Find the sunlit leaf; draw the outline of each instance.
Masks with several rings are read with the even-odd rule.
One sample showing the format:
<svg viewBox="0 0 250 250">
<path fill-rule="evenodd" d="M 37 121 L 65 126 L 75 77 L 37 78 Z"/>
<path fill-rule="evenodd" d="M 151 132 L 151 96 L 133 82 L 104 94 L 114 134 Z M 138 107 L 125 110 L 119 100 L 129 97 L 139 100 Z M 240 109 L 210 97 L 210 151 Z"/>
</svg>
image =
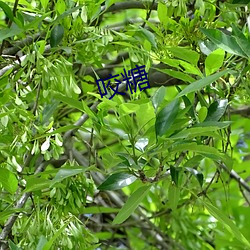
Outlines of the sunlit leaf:
<svg viewBox="0 0 250 250">
<path fill-rule="evenodd" d="M 41 177 L 31 176 L 26 178 L 26 187 L 24 191 L 27 192 L 34 191 L 38 191 L 43 190 L 49 188 L 51 184 L 51 180 L 46 179 Z"/>
<path fill-rule="evenodd" d="M 152 98 L 151 98 L 154 109 L 157 110 L 157 109 L 160 105 L 164 99 L 166 92 L 166 87 L 162 86 L 155 92 L 155 93 Z"/>
<path fill-rule="evenodd" d="M 61 94 L 59 93 L 54 93 L 54 97 L 58 100 L 69 105 L 70 106 L 75 108 L 83 112 L 85 112 L 84 108 L 81 102 L 77 100 Z"/>
<path fill-rule="evenodd" d="M 220 49 L 218 49 L 209 54 L 205 61 L 205 69 L 206 75 L 210 75 L 220 69 L 223 64 L 224 60 L 225 53 L 224 50 Z"/>
<path fill-rule="evenodd" d="M 96 206 L 93 206 L 89 207 L 83 207 L 80 209 L 82 214 L 99 214 L 110 213 L 114 213 L 119 212 L 120 209 L 116 208 L 108 207 Z"/>
<path fill-rule="evenodd" d="M 201 107 L 198 113 L 198 117 L 200 122 L 203 122 L 205 119 L 207 115 L 207 111 L 208 111 L 206 107 L 202 106 L 204 107 Z"/>
<path fill-rule="evenodd" d="M 192 127 L 187 129 L 186 129 L 170 137 L 170 138 L 175 139 L 184 139 L 193 138 L 197 136 L 207 135 L 205 134 L 211 131 L 214 131 L 220 128 L 216 127 Z"/>
<path fill-rule="evenodd" d="M 113 174 L 106 179 L 98 188 L 100 190 L 115 190 L 120 189 L 131 184 L 132 183 L 137 179 L 134 175 L 123 172 L 121 172 Z"/>
<path fill-rule="evenodd" d="M 134 211 L 138 206 L 149 191 L 149 189 L 152 187 L 149 185 L 144 185 L 136 190 L 133 194 L 131 194 L 125 204 L 121 209 L 113 221 L 112 224 L 120 224 L 126 220 Z"/>
<path fill-rule="evenodd" d="M 222 70 L 224 71 L 219 72 L 201 79 L 194 82 L 189 85 L 181 92 L 176 96 L 179 97 L 180 97 L 189 93 L 191 93 L 200 90 L 210 84 L 214 82 L 224 75 L 230 72 L 229 70 Z"/>
<path fill-rule="evenodd" d="M 12 172 L 7 169 L 3 168 L 0 168 L 0 182 L 5 189 L 12 194 L 14 194 L 16 191 L 18 187 L 18 181 L 16 177 Z"/>
<path fill-rule="evenodd" d="M 66 222 L 61 228 L 54 233 L 53 237 L 51 237 L 49 241 L 44 245 L 43 250 L 47 250 L 51 249 L 52 246 L 54 242 L 59 236 L 61 234 L 62 234 L 66 227 L 68 226 L 69 222 Z"/>
<path fill-rule="evenodd" d="M 203 203 L 211 215 L 215 217 L 218 221 L 222 223 L 228 231 L 232 233 L 232 235 L 242 242 L 246 247 L 250 248 L 250 243 L 240 231 L 233 221 L 226 216 L 222 211 L 211 204 L 207 202 L 203 201 Z"/>
<path fill-rule="evenodd" d="M 180 71 L 178 71 L 171 69 L 157 69 L 157 70 L 166 74 L 175 78 L 182 80 L 182 81 L 190 83 L 195 81 L 195 79 L 189 75 Z"/>
<path fill-rule="evenodd" d="M 2 8 L 6 16 L 12 21 L 14 20 L 14 16 L 12 11 L 10 7 L 5 3 L 2 1 L 0 1 L 0 8 Z"/>
<path fill-rule="evenodd" d="M 201 31 L 213 42 L 220 48 L 232 54 L 238 55 L 242 57 L 246 57 L 246 55 L 239 45 L 235 37 L 227 35 L 221 31 L 217 29 L 208 29 L 200 28 Z"/>
<path fill-rule="evenodd" d="M 140 106 L 140 105 L 132 103 L 124 103 L 119 106 L 121 113 L 128 114 L 132 113 L 138 110 L 139 110 Z"/>
<path fill-rule="evenodd" d="M 60 169 L 52 181 L 51 185 L 56 184 L 54 183 L 60 182 L 64 179 L 69 177 L 72 176 L 76 175 L 85 171 L 87 170 L 83 167 L 76 167 L 70 166 L 66 168 L 66 167 Z"/>
<path fill-rule="evenodd" d="M 175 185 L 177 184 L 171 183 L 170 184 L 168 191 L 168 202 L 169 206 L 172 210 L 176 210 L 180 196 L 180 189 Z"/>
<path fill-rule="evenodd" d="M 220 120 L 220 122 L 216 121 L 203 121 L 205 122 L 198 123 L 193 126 L 194 127 L 218 127 L 215 129 L 220 129 L 228 127 L 231 124 L 233 123 L 230 121 L 225 121 L 221 122 Z"/>
<path fill-rule="evenodd" d="M 157 11 L 158 17 L 161 23 L 166 24 L 168 19 L 167 12 L 167 7 L 165 3 L 161 2 L 159 2 L 158 5 Z"/>
<path fill-rule="evenodd" d="M 180 47 L 173 47 L 168 49 L 171 53 L 172 52 L 175 57 L 179 58 L 191 63 L 192 65 L 196 66 L 198 62 L 200 55 L 195 51 L 188 49 Z"/>
</svg>

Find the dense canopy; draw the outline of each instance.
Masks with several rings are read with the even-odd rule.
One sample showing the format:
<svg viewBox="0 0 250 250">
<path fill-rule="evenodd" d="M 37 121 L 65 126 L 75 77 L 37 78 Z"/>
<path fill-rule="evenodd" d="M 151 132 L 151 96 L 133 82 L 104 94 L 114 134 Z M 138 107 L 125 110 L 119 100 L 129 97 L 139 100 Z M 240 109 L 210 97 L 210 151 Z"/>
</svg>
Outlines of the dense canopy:
<svg viewBox="0 0 250 250">
<path fill-rule="evenodd" d="M 153 0 L 149 1 L 85 0 L 8 0 L 0 2 L 0 167 L 0 248 L 13 250 L 28 249 L 44 250 L 53 249 L 134 249 L 176 249 L 185 250 L 202 249 L 239 250 L 250 249 L 250 164 L 250 86 L 249 81 L 250 33 L 250 16 L 248 0 L 217 1 L 213 0 Z"/>
</svg>

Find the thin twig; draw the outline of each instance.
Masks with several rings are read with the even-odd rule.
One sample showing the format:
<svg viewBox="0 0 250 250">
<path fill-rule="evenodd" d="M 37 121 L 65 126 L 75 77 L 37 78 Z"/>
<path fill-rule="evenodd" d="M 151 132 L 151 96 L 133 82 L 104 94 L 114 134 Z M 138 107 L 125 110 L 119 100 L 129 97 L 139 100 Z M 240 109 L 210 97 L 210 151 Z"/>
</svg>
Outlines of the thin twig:
<svg viewBox="0 0 250 250">
<path fill-rule="evenodd" d="M 243 189 L 241 185 L 239 185 L 240 190 L 245 200 L 248 205 L 249 207 L 250 205 L 250 201 Z"/>
<path fill-rule="evenodd" d="M 15 0 L 15 3 L 14 4 L 12 14 L 13 12 L 13 16 L 15 16 L 19 0 Z M 2 42 L 2 44 L 0 48 L 0 55 L 2 55 L 2 53 L 6 43 L 6 42 L 5 38 Z M 8 28 L 10 28 L 12 24 L 12 20 L 9 19 L 8 22 Z"/>
<path fill-rule="evenodd" d="M 152 10 L 153 7 L 155 3 L 155 0 L 153 0 L 149 10 L 147 13 L 146 19 L 142 25 L 141 26 L 143 29 L 145 27 L 146 23 L 146 21 L 148 21 L 150 17 Z"/>
<path fill-rule="evenodd" d="M 39 83 L 38 82 L 38 87 L 37 92 L 36 99 L 33 109 L 33 114 L 36 115 L 36 113 L 38 105 L 40 95 L 41 85 L 41 79 Z"/>
<path fill-rule="evenodd" d="M 0 235 L 0 244 L 2 240 L 6 240 L 5 239 L 9 234 L 10 233 L 13 226 L 15 222 L 18 217 L 18 216 L 16 213 L 9 217 L 9 218 L 5 224 Z M 26 194 L 25 192 L 17 202 L 14 208 L 15 209 L 19 209 L 23 207 L 27 201 L 29 197 L 31 194 L 31 192 L 27 192 Z M 44 171 L 44 170 L 48 164 L 47 162 L 44 162 L 36 169 L 35 174 L 37 174 Z"/>
<path fill-rule="evenodd" d="M 220 168 L 221 168 L 227 172 L 230 176 L 230 177 L 238 182 L 240 186 L 242 186 L 246 191 L 250 192 L 250 187 L 237 173 L 233 170 L 229 170 L 224 163 L 220 163 L 222 164 L 218 164 Z"/>
<path fill-rule="evenodd" d="M 46 33 L 44 32 L 40 32 L 31 36 L 27 36 L 25 39 L 18 41 L 17 42 L 13 44 L 13 47 L 7 48 L 3 50 L 3 55 L 15 55 L 15 54 L 26 46 L 30 45 L 41 38 L 43 38 L 44 37 Z"/>
</svg>

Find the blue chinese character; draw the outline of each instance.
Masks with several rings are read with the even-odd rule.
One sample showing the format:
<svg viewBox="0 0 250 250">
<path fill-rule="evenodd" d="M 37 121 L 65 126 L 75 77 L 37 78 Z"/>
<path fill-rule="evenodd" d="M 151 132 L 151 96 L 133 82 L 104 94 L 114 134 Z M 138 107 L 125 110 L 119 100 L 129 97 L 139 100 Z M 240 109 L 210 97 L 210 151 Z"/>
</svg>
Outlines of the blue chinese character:
<svg viewBox="0 0 250 250">
<path fill-rule="evenodd" d="M 108 99 L 112 99 L 116 93 L 123 95 L 125 95 L 125 93 L 122 93 L 118 91 L 119 84 L 122 83 L 119 80 L 115 79 L 116 83 L 116 87 L 115 89 L 111 86 L 111 82 L 110 80 L 114 78 L 119 76 L 119 74 L 118 74 L 114 76 L 113 77 L 110 73 L 110 77 L 107 78 L 103 80 L 104 79 L 100 79 L 96 80 L 100 94 L 103 99 L 103 96 L 107 95 L 107 92 L 106 87 L 112 88 L 110 89 L 115 93 Z M 104 92 L 103 94 L 99 85 L 99 82 L 101 82 L 104 90 Z M 108 81 L 107 87 L 106 85 L 105 87 L 105 85 L 104 81 Z"/>
<path fill-rule="evenodd" d="M 145 65 L 139 67 L 137 64 L 136 67 L 137 68 L 131 69 L 131 73 L 133 80 L 133 81 L 135 84 L 135 91 L 136 93 L 137 83 L 141 92 L 144 89 L 150 88 L 150 87 L 147 76 L 148 75 L 145 70 Z M 143 87 L 141 86 L 145 84 L 147 85 Z M 142 83 L 139 83 L 140 82 Z"/>
</svg>

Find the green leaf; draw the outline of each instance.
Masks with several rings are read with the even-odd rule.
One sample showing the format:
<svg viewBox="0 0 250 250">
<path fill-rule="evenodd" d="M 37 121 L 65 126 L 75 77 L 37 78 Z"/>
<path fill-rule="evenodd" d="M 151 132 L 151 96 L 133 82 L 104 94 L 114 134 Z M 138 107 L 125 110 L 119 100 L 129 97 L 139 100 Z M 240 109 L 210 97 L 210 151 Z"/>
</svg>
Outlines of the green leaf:
<svg viewBox="0 0 250 250">
<path fill-rule="evenodd" d="M 3 223 L 4 223 L 6 219 L 8 219 L 9 216 L 15 213 L 22 212 L 25 210 L 23 208 L 15 209 L 7 207 L 5 211 L 0 212 L 0 222 Z"/>
<path fill-rule="evenodd" d="M 203 122 L 205 119 L 207 115 L 208 109 L 204 106 L 202 106 L 198 112 L 198 117 L 200 122 Z"/>
<path fill-rule="evenodd" d="M 33 137 L 33 140 L 35 140 L 50 136 L 51 135 L 60 134 L 64 132 L 67 132 L 68 130 L 75 129 L 79 128 L 79 126 L 71 125 L 68 125 L 61 127 L 57 129 L 53 130 L 53 132 L 45 133 L 41 135 L 36 136 L 38 137 Z"/>
<path fill-rule="evenodd" d="M 82 214 L 97 214 L 110 213 L 114 213 L 119 212 L 120 209 L 111 207 L 94 206 L 90 206 L 92 207 L 84 207 L 80 208 L 81 215 Z"/>
<path fill-rule="evenodd" d="M 4 188 L 5 189 L 12 194 L 14 194 L 16 191 L 18 187 L 18 181 L 16 177 L 12 172 L 7 169 L 3 168 L 0 168 L 0 182 Z"/>
<path fill-rule="evenodd" d="M 121 103 L 123 104 L 119 105 L 119 108 L 121 113 L 126 115 L 135 112 L 140 109 L 140 105 L 132 103 Z"/>
<path fill-rule="evenodd" d="M 216 101 L 210 105 L 208 109 L 208 113 L 206 118 L 204 122 L 213 121 L 217 122 L 217 121 L 221 120 L 220 119 L 224 114 L 226 110 L 228 104 L 228 100 L 226 99 L 221 99 L 223 100 Z"/>
<path fill-rule="evenodd" d="M 193 168 L 194 166 L 198 166 L 200 163 L 204 158 L 202 155 L 196 155 L 194 156 L 185 162 L 184 167 L 187 168 L 185 167 L 189 168 Z"/>
<path fill-rule="evenodd" d="M 11 250 L 23 250 L 20 248 L 16 245 L 10 240 L 8 241 L 10 249 Z"/>
<path fill-rule="evenodd" d="M 49 0 L 40 0 L 41 4 L 44 9 L 46 9 L 49 2 Z"/>
<path fill-rule="evenodd" d="M 57 17 L 55 21 L 52 23 L 57 23 L 61 20 L 68 16 L 69 15 L 70 15 L 75 12 L 82 8 L 84 6 L 81 4 L 68 10 L 63 13 Z"/>
<path fill-rule="evenodd" d="M 180 189 L 174 184 L 176 183 L 171 182 L 168 190 L 168 203 L 170 208 L 174 211 L 177 209 L 178 202 L 180 197 Z"/>
<path fill-rule="evenodd" d="M 190 93 L 200 90 L 210 84 L 217 80 L 224 75 L 230 72 L 230 70 L 224 70 L 220 72 L 219 72 L 196 81 L 187 86 L 186 88 L 177 95 L 177 98 L 187 94 Z"/>
<path fill-rule="evenodd" d="M 65 96 L 57 92 L 55 92 L 53 96 L 54 96 L 54 98 L 62 102 L 67 104 L 72 107 L 77 109 L 83 112 L 85 112 L 85 110 L 81 102 L 75 99 L 71 98 L 67 96 Z"/>
<path fill-rule="evenodd" d="M 46 244 L 48 242 L 45 236 L 43 235 L 41 235 L 37 246 L 36 249 L 37 250 L 43 250 L 43 248 Z"/>
<path fill-rule="evenodd" d="M 170 172 L 171 178 L 173 182 L 176 186 L 178 186 L 179 174 L 179 172 L 182 170 L 179 168 L 175 168 L 177 167 L 170 166 Z"/>
<path fill-rule="evenodd" d="M 225 55 L 225 51 L 221 49 L 218 49 L 209 54 L 205 61 L 205 72 L 207 76 L 210 75 L 220 69 L 223 64 Z"/>
<path fill-rule="evenodd" d="M 116 2 L 118 1 L 116 0 L 106 0 L 105 3 L 105 8 L 107 9 Z"/>
<path fill-rule="evenodd" d="M 191 102 L 187 96 L 182 96 L 183 102 L 184 100 L 185 108 L 189 109 L 188 110 L 188 113 L 191 118 L 195 120 L 196 120 L 196 116 L 195 114 L 193 104 L 192 106 Z M 181 91 L 181 90 L 177 85 L 176 88 L 177 88 L 180 93 Z"/>
<path fill-rule="evenodd" d="M 158 68 L 157 70 L 168 75 L 181 80 L 185 82 L 189 82 L 190 83 L 194 81 L 195 79 L 187 74 L 182 72 L 171 69 L 160 69 Z"/>
<path fill-rule="evenodd" d="M 220 128 L 216 127 L 192 127 L 187 129 L 186 129 L 170 137 L 170 139 L 188 139 L 193 138 L 195 137 L 204 135 L 205 136 L 207 132 L 214 131 Z"/>
<path fill-rule="evenodd" d="M 46 179 L 41 177 L 38 178 L 37 176 L 31 176 L 26 178 L 26 187 L 24 191 L 25 192 L 37 191 L 42 190 L 49 188 L 51 184 L 51 180 Z"/>
<path fill-rule="evenodd" d="M 195 124 L 193 127 L 217 127 L 217 129 L 222 129 L 227 127 L 233 123 L 230 121 L 216 122 L 218 121 L 203 121 L 205 122 Z"/>
<path fill-rule="evenodd" d="M 156 136 L 161 136 L 165 134 L 169 129 L 174 122 L 178 113 L 179 107 L 179 103 L 178 99 L 174 99 L 173 101 L 160 111 L 158 115 L 156 117 L 155 126 Z"/>
<path fill-rule="evenodd" d="M 96 114 L 90 109 L 85 101 L 82 101 L 82 105 L 83 109 L 88 116 L 92 119 L 95 119 L 96 118 Z M 104 99 L 106 99 L 105 97 Z"/>
<path fill-rule="evenodd" d="M 151 32 L 150 31 L 139 26 L 140 30 L 139 29 L 140 34 L 144 40 L 146 40 L 150 42 L 152 46 L 152 47 L 156 48 L 157 46 L 155 39 L 155 35 Z"/>
<path fill-rule="evenodd" d="M 203 75 L 197 66 L 193 66 L 193 65 L 187 62 L 180 60 L 179 61 L 179 65 L 184 68 L 184 72 L 187 73 L 197 75 L 201 77 L 203 77 Z"/>
<path fill-rule="evenodd" d="M 106 179 L 98 188 L 100 190 L 117 190 L 129 185 L 134 182 L 137 178 L 133 175 L 124 172 L 121 172 L 113 174 Z"/>
<path fill-rule="evenodd" d="M 246 57 L 246 55 L 237 42 L 236 38 L 235 37 L 226 35 L 226 34 L 219 30 L 215 29 L 208 29 L 200 28 L 201 32 L 202 32 L 213 42 L 220 48 L 232 54 L 238 55 L 242 57 Z"/>
<path fill-rule="evenodd" d="M 44 124 L 48 123 L 50 119 L 53 115 L 56 109 L 58 108 L 59 102 L 55 100 L 52 100 L 51 103 L 47 104 L 44 104 L 44 108 L 42 114 L 42 124 Z"/>
<path fill-rule="evenodd" d="M 238 38 L 242 38 L 241 39 L 246 41 L 247 43 L 248 41 L 246 37 L 242 32 L 236 25 L 237 24 L 232 23 L 232 35 Z"/>
<path fill-rule="evenodd" d="M 202 53 L 206 55 L 209 55 L 210 53 L 218 48 L 218 46 L 208 39 L 207 39 L 203 41 L 200 40 L 199 42 L 199 46 Z"/>
<path fill-rule="evenodd" d="M 184 143 L 183 146 L 178 144 L 172 147 L 171 151 L 172 153 L 177 152 L 179 152 L 185 150 L 196 152 L 215 161 L 222 160 L 227 166 L 231 167 L 232 163 L 230 163 L 230 159 L 232 159 L 225 154 L 219 152 L 216 148 L 205 145 L 197 145 L 197 144 L 193 142 L 191 143 Z"/>
<path fill-rule="evenodd" d="M 244 39 L 243 39 L 239 37 L 235 37 L 236 40 L 238 44 L 245 54 L 249 57 L 250 57 L 250 43 L 244 36 Z"/>
<path fill-rule="evenodd" d="M 42 250 L 47 250 L 51 249 L 51 248 L 53 244 L 53 243 L 65 229 L 68 225 L 70 223 L 68 222 L 69 223 L 63 222 L 65 223 L 60 229 L 55 232 L 53 236 L 45 245 Z"/>
<path fill-rule="evenodd" d="M 150 189 L 151 185 L 144 185 L 136 190 L 128 199 L 117 215 L 112 223 L 113 224 L 120 224 L 126 220 L 134 211 L 136 209 L 143 199 L 147 194 Z"/>
<path fill-rule="evenodd" d="M 19 27 L 15 25 L 10 28 L 4 29 L 2 29 L 0 31 L 0 42 L 7 38 L 14 36 L 16 36 L 23 32 L 24 30 L 19 28 Z"/>
<path fill-rule="evenodd" d="M 25 13 L 26 18 L 28 15 L 32 21 L 25 26 L 24 29 L 26 31 L 32 29 L 36 29 L 47 16 L 48 18 L 51 14 L 51 12 L 49 12 L 45 13 L 45 14 L 41 16 L 39 15 L 40 16 L 35 16 L 35 18 L 32 16 L 26 14 L 28 13 Z"/>
<path fill-rule="evenodd" d="M 154 94 L 151 99 L 153 106 L 155 110 L 156 112 L 158 108 L 163 101 L 166 93 L 166 87 L 162 86 L 161 86 Z"/>
<path fill-rule="evenodd" d="M 55 26 L 54 27 L 51 32 L 50 41 L 50 43 L 51 47 L 55 47 L 60 43 L 63 38 L 64 32 L 64 27 L 60 24 L 59 24 Z"/>
<path fill-rule="evenodd" d="M 2 8 L 6 16 L 12 21 L 14 21 L 14 17 L 13 13 L 11 9 L 7 4 L 2 1 L 0 1 L 0 8 Z"/>
<path fill-rule="evenodd" d="M 246 246 L 249 248 L 250 248 L 250 243 L 240 231 L 233 221 L 228 218 L 223 212 L 211 204 L 200 199 L 203 203 L 210 214 L 214 217 L 220 222 L 221 222 L 226 229 L 234 236 L 239 240 Z"/>
<path fill-rule="evenodd" d="M 56 183 L 60 182 L 66 178 L 67 178 L 71 176 L 73 176 L 86 171 L 86 169 L 82 167 L 76 166 L 77 167 L 71 166 L 67 166 L 62 168 L 61 168 L 58 172 L 54 178 L 51 183 L 51 186 L 55 184 Z"/>
<path fill-rule="evenodd" d="M 161 2 L 158 3 L 157 11 L 158 17 L 161 23 L 163 24 L 167 24 L 168 19 L 167 12 L 167 7 L 165 3 Z"/>
<path fill-rule="evenodd" d="M 202 173 L 193 168 L 186 167 L 185 169 L 193 175 L 195 176 L 199 183 L 201 187 L 202 187 L 204 179 L 204 177 Z"/>
<path fill-rule="evenodd" d="M 196 66 L 198 62 L 200 55 L 198 52 L 188 49 L 179 47 L 171 47 L 173 48 L 169 48 L 168 50 L 173 53 L 174 56 L 181 59 L 191 63 L 192 65 Z"/>
</svg>

